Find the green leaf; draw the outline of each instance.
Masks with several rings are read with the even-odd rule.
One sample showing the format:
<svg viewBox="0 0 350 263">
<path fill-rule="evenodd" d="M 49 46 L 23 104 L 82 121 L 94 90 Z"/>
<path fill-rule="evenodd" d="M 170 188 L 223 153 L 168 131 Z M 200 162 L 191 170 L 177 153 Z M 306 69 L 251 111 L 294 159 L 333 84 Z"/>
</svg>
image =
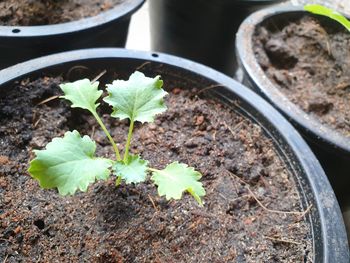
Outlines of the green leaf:
<svg viewBox="0 0 350 263">
<path fill-rule="evenodd" d="M 131 75 L 128 81 L 120 80 L 116 80 L 111 84 L 107 85 L 107 89 L 109 93 L 108 97 L 104 98 L 104 101 L 111 105 L 113 109 L 112 117 L 123 119 L 128 118 L 133 121 L 148 122 L 153 122 L 155 115 L 164 112 L 166 109 L 163 98 L 167 93 L 162 88 L 163 82 L 160 78 L 160 76 L 153 78 L 146 77 L 143 73 L 137 71 Z"/>
<path fill-rule="evenodd" d="M 116 162 L 115 166 L 113 167 L 116 172 L 116 175 L 121 178 L 125 180 L 127 184 L 133 183 L 137 183 L 145 181 L 147 174 L 148 165 L 148 161 L 142 159 L 137 155 L 129 155 L 127 160 L 126 162 L 122 161 L 120 161 Z"/>
<path fill-rule="evenodd" d="M 181 199 L 183 191 L 188 191 L 197 201 L 201 206 L 202 204 L 201 197 L 205 195 L 205 191 L 201 183 L 197 181 L 203 176 L 193 168 L 181 163 L 174 162 L 170 164 L 163 170 L 153 170 L 152 176 L 151 178 L 158 187 L 158 194 L 161 196 L 165 195 L 167 200 L 172 198 L 177 199 Z"/>
<path fill-rule="evenodd" d="M 76 108 L 80 108 L 89 110 L 91 112 L 96 112 L 96 109 L 100 104 L 95 102 L 99 99 L 103 91 L 98 89 L 99 82 L 91 83 L 89 79 L 81 79 L 83 80 L 78 80 L 74 82 L 62 84 L 60 86 L 65 95 L 60 97 L 68 100 L 72 102 L 72 106 L 70 107 Z"/>
<path fill-rule="evenodd" d="M 54 138 L 52 142 L 48 143 L 45 150 L 35 150 L 36 158 L 30 162 L 30 166 L 28 170 L 32 177 L 38 180 L 41 187 L 48 189 L 49 188 L 58 188 L 60 195 L 74 194 L 76 190 L 87 191 L 88 185 L 98 179 L 106 180 L 110 174 L 109 168 L 112 166 L 112 160 L 101 158 L 94 158 L 96 147 L 95 143 L 87 136 L 81 137 L 79 133 L 75 130 L 72 132 L 66 132 L 63 138 Z"/>
<path fill-rule="evenodd" d="M 350 21 L 342 15 L 334 10 L 331 9 L 321 5 L 315 4 L 309 4 L 304 6 L 304 9 L 309 12 L 319 15 L 322 15 L 334 20 L 341 24 L 349 31 L 350 31 Z"/>
</svg>

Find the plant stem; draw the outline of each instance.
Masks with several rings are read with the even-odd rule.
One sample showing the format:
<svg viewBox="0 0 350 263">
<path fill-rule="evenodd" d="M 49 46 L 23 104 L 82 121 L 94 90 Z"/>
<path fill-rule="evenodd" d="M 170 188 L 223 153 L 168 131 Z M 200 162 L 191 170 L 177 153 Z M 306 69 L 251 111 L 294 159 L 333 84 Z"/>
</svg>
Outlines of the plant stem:
<svg viewBox="0 0 350 263">
<path fill-rule="evenodd" d="M 148 170 L 152 172 L 156 172 L 160 171 L 160 170 L 152 168 L 148 168 Z"/>
<path fill-rule="evenodd" d="M 121 176 L 118 176 L 116 180 L 116 184 L 115 182 L 116 186 L 119 186 L 121 182 L 122 179 Z"/>
<path fill-rule="evenodd" d="M 117 160 L 120 161 L 121 159 L 119 151 L 116 144 L 110 134 L 107 129 L 103 123 L 101 119 L 96 112 L 92 112 L 93 115 L 97 121 L 108 138 L 113 147 L 114 151 L 115 151 Z"/>
<path fill-rule="evenodd" d="M 124 158 L 124 162 L 126 162 L 128 158 L 129 154 L 129 149 L 131 141 L 132 134 L 134 126 L 134 121 L 132 118 L 130 121 L 130 125 L 129 129 L 128 136 L 125 148 Z"/>
<path fill-rule="evenodd" d="M 126 142 L 125 149 L 124 157 L 124 161 L 125 163 L 128 159 L 129 155 L 130 142 L 131 143 L 132 132 L 134 129 L 134 121 L 132 118 L 130 121 L 130 125 L 129 129 L 128 138 Z"/>
<path fill-rule="evenodd" d="M 186 191 L 188 191 L 195 199 L 202 208 L 203 206 L 203 204 L 201 198 L 190 188 L 186 189 Z"/>
</svg>

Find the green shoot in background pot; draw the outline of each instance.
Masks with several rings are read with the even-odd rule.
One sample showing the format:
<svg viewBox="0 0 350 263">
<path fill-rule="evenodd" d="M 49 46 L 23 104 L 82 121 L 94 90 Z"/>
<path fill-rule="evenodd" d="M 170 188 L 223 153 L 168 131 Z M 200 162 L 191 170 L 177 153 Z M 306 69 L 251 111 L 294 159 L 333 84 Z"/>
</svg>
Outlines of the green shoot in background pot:
<svg viewBox="0 0 350 263">
<path fill-rule="evenodd" d="M 304 8 L 305 10 L 314 14 L 325 16 L 331 19 L 336 21 L 342 25 L 349 31 L 350 31 L 350 21 L 341 14 L 337 12 L 336 11 L 321 5 L 315 4 L 307 4 L 309 5 L 305 5 Z"/>
</svg>

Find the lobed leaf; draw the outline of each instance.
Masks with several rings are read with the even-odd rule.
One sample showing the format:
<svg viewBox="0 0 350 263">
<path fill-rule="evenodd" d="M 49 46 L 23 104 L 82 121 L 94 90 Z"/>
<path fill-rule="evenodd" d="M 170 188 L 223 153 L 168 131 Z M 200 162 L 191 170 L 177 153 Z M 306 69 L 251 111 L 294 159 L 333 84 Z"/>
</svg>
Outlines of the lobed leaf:
<svg viewBox="0 0 350 263">
<path fill-rule="evenodd" d="M 117 176 L 121 177 L 121 179 L 125 180 L 127 184 L 133 183 L 137 183 L 142 182 L 146 180 L 148 165 L 148 161 L 141 159 L 140 156 L 136 155 L 130 155 L 129 154 L 127 162 L 121 161 L 116 162 L 116 163 L 113 168 L 114 169 Z"/>
<path fill-rule="evenodd" d="M 155 115 L 164 112 L 166 109 L 163 98 L 167 93 L 162 88 L 163 82 L 160 78 L 160 76 L 153 78 L 146 77 L 143 73 L 136 71 L 130 77 L 128 81 L 120 80 L 116 80 L 111 84 L 106 85 L 109 96 L 103 99 L 114 108 L 113 109 L 112 117 L 123 119 L 127 118 L 133 121 L 148 122 L 153 122 Z"/>
<path fill-rule="evenodd" d="M 32 177 L 39 181 L 40 186 L 47 189 L 56 187 L 61 195 L 74 194 L 77 189 L 86 192 L 90 183 L 93 183 L 97 179 L 106 180 L 110 174 L 109 168 L 112 166 L 112 161 L 108 159 L 94 157 L 96 147 L 95 143 L 87 136 L 81 137 L 78 131 L 74 130 L 73 132 L 66 132 L 63 138 L 54 138 L 52 142 L 48 143 L 45 150 L 34 150 L 36 158 L 31 161 L 28 171 Z"/>
<path fill-rule="evenodd" d="M 321 5 L 315 4 L 308 4 L 304 6 L 304 9 L 309 12 L 319 15 L 322 15 L 334 20 L 341 24 L 349 31 L 350 31 L 350 21 L 341 14 L 337 12 L 336 11 Z"/>
<path fill-rule="evenodd" d="M 91 83 L 89 79 L 81 79 L 83 80 L 78 80 L 74 82 L 62 84 L 60 86 L 65 95 L 60 97 L 68 100 L 72 102 L 71 107 L 76 108 L 80 108 L 89 110 L 91 112 L 95 112 L 97 107 L 100 105 L 96 102 L 100 97 L 104 91 L 98 89 L 99 82 Z"/>
<path fill-rule="evenodd" d="M 161 170 L 157 170 L 153 171 L 151 179 L 158 187 L 158 194 L 161 196 L 165 195 L 167 200 L 174 199 L 181 199 L 183 191 L 188 191 L 196 200 L 201 206 L 202 204 L 201 197 L 205 195 L 205 191 L 203 187 L 201 182 L 198 182 L 202 175 L 193 168 L 181 163 L 175 162 L 169 164 L 165 169 Z"/>
</svg>

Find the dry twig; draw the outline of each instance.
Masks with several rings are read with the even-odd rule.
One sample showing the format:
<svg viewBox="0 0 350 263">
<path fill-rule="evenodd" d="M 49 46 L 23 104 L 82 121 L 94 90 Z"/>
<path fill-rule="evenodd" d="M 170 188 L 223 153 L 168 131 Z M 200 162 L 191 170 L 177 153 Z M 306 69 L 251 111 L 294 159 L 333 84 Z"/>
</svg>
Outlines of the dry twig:
<svg viewBox="0 0 350 263">
<path fill-rule="evenodd" d="M 136 68 L 137 71 L 141 70 L 143 67 L 151 63 L 150 61 L 147 61 L 145 62 Z"/>
<path fill-rule="evenodd" d="M 311 209 L 312 208 L 312 204 L 311 204 L 303 211 L 283 211 L 270 209 L 265 206 L 256 196 L 252 191 L 249 186 L 249 184 L 236 175 L 231 172 L 227 170 L 226 170 L 228 173 L 236 178 L 242 183 L 243 183 L 250 194 L 258 204 L 260 207 L 267 211 L 271 213 L 286 214 L 291 214 L 298 215 L 301 217 L 305 216 Z"/>
<path fill-rule="evenodd" d="M 66 75 L 66 78 L 69 79 L 70 79 L 70 76 L 74 70 L 78 70 L 81 69 L 85 70 L 89 70 L 89 68 L 85 66 L 81 65 L 76 65 L 72 67 L 68 70 L 68 71 Z"/>
<path fill-rule="evenodd" d="M 108 70 L 104 70 L 96 76 L 91 82 L 92 83 L 96 82 L 96 81 L 104 75 L 107 71 Z"/>
<path fill-rule="evenodd" d="M 160 211 L 159 210 L 156 205 L 154 201 L 150 195 L 148 195 L 148 197 L 150 200 L 153 206 L 156 211 Z"/>
<path fill-rule="evenodd" d="M 91 136 L 89 136 L 93 139 L 95 132 L 95 125 L 93 125 L 92 128 Z"/>
<path fill-rule="evenodd" d="M 38 106 L 44 104 L 55 99 L 59 98 L 59 95 L 56 95 L 52 96 L 42 101 L 35 105 Z"/>
<path fill-rule="evenodd" d="M 232 128 L 224 121 L 223 123 L 225 127 L 225 128 L 229 130 L 234 137 L 237 133 L 235 132 L 243 123 L 243 121 L 242 121 L 237 124 Z"/>
<path fill-rule="evenodd" d="M 211 85 L 202 89 L 198 91 L 196 95 L 197 95 L 211 89 L 219 87 L 224 87 L 224 85 L 218 84 L 214 84 L 216 85 Z"/>
<path fill-rule="evenodd" d="M 40 117 L 36 122 L 35 122 L 33 127 L 36 128 L 39 123 L 41 119 Z"/>
<path fill-rule="evenodd" d="M 4 263 L 6 263 L 7 259 L 9 255 L 7 254 L 4 259 L 3 262 Z"/>
<path fill-rule="evenodd" d="M 270 237 L 268 236 L 264 236 L 264 238 L 277 242 L 288 243 L 297 245 L 301 245 L 303 244 L 292 240 L 283 239 Z"/>
</svg>

